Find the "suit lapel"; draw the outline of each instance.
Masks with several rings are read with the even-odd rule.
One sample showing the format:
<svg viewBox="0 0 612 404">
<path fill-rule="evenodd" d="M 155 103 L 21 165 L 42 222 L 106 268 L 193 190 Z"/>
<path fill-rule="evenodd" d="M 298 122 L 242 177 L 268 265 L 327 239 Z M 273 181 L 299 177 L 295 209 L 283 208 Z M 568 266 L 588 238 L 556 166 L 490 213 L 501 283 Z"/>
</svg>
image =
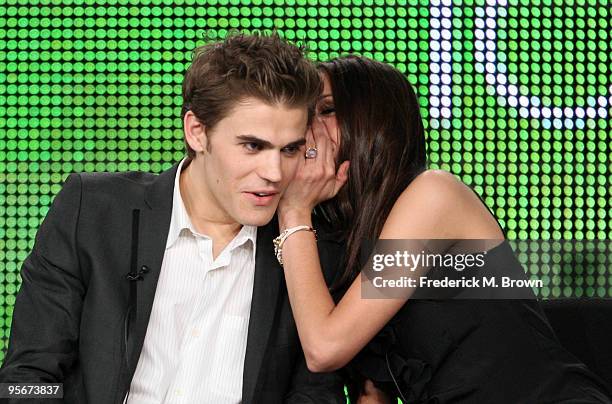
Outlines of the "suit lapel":
<svg viewBox="0 0 612 404">
<path fill-rule="evenodd" d="M 132 342 L 128 348 L 129 367 L 128 372 L 128 382 L 132 378 L 141 352 L 149 320 L 157 284 L 159 277 L 167 239 L 171 217 L 174 181 L 178 164 L 172 168 L 162 173 L 148 186 L 145 192 L 145 200 L 146 206 L 141 209 L 137 269 L 146 266 L 149 270 L 137 284 L 136 316 L 135 322 L 130 328 L 130 341 Z"/>
<path fill-rule="evenodd" d="M 269 336 L 273 325 L 279 296 L 279 291 L 283 276 L 282 268 L 277 261 L 274 254 L 272 239 L 278 231 L 278 224 L 275 218 L 271 223 L 258 229 L 257 239 L 255 273 L 246 352 L 243 376 L 243 403 L 253 403 L 255 390 L 263 359 L 268 343 Z"/>
</svg>

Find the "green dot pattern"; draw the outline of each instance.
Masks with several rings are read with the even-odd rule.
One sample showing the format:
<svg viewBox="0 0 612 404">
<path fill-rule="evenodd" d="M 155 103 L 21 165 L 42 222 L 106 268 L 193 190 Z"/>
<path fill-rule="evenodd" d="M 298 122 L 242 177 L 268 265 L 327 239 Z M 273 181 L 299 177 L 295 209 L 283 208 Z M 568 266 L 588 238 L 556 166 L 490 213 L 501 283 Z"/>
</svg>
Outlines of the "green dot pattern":
<svg viewBox="0 0 612 404">
<path fill-rule="evenodd" d="M 142 170 L 159 173 L 183 157 L 184 148 L 181 118 L 181 84 L 193 49 L 210 39 L 223 38 L 230 30 L 257 31 L 277 30 L 285 38 L 307 46 L 310 57 L 322 61 L 347 53 L 356 53 L 392 64 L 405 74 L 418 94 L 426 127 L 430 167 L 452 171 L 480 195 L 512 240 L 612 240 L 610 193 L 612 88 L 612 24 L 610 0 L 203 0 L 105 0 L 103 6 L 91 0 L 3 0 L 0 6 L 0 336 L 6 348 L 22 262 L 32 248 L 35 234 L 51 203 L 69 172 Z M 567 265 L 553 274 L 547 266 L 542 254 L 525 254 L 523 263 L 531 275 L 546 282 L 539 297 L 591 296 L 612 297 L 612 274 L 609 250 L 583 258 L 587 264 L 577 269 Z"/>
</svg>

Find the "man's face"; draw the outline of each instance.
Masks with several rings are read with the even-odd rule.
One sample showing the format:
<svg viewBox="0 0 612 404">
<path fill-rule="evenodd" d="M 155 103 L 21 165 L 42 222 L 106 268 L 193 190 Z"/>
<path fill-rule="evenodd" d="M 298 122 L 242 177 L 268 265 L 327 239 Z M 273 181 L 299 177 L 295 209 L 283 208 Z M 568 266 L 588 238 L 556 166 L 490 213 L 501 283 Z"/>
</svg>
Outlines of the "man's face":
<svg viewBox="0 0 612 404">
<path fill-rule="evenodd" d="M 304 147 L 308 116 L 306 107 L 290 108 L 281 104 L 271 106 L 257 99 L 249 98 L 235 106 L 229 115 L 220 121 L 212 130 L 208 129 L 203 137 L 203 142 L 209 142 L 208 147 L 205 143 L 193 162 L 194 181 L 202 183 L 196 187 L 202 195 L 193 195 L 197 201 L 210 205 L 210 215 L 214 217 L 215 221 L 260 226 L 267 224 L 274 215 L 280 198 L 295 175 L 300 159 L 304 158 Z"/>
</svg>

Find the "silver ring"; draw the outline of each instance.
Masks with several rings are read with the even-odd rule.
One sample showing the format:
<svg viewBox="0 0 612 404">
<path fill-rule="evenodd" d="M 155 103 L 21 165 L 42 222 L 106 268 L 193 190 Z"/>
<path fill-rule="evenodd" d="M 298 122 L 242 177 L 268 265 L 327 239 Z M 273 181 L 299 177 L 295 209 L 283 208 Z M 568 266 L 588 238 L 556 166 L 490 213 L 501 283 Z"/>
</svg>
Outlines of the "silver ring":
<svg viewBox="0 0 612 404">
<path fill-rule="evenodd" d="M 318 151 L 316 147 L 308 147 L 305 153 L 305 158 L 308 159 L 313 159 L 317 157 L 317 155 Z"/>
</svg>

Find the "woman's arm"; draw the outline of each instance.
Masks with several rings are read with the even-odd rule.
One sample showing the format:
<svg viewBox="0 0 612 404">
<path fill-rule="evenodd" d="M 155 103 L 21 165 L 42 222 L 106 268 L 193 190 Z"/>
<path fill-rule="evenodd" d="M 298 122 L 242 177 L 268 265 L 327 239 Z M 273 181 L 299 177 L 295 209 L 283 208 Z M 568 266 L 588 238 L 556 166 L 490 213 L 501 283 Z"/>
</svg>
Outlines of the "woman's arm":
<svg viewBox="0 0 612 404">
<path fill-rule="evenodd" d="M 290 301 L 308 366 L 311 371 L 320 372 L 338 369 L 350 361 L 402 307 L 407 299 L 361 299 L 361 278 L 355 279 L 339 303 L 335 305 L 325 283 L 321 270 L 314 236 L 308 232 L 296 232 L 288 238 L 283 247 L 284 270 Z M 497 223 L 476 195 L 450 173 L 430 170 L 420 175 L 408 186 L 395 203 L 385 223 L 380 238 L 385 239 L 504 239 Z M 302 209 L 279 209 L 279 221 L 281 229 L 304 224 L 311 225 L 310 212 Z"/>
</svg>

